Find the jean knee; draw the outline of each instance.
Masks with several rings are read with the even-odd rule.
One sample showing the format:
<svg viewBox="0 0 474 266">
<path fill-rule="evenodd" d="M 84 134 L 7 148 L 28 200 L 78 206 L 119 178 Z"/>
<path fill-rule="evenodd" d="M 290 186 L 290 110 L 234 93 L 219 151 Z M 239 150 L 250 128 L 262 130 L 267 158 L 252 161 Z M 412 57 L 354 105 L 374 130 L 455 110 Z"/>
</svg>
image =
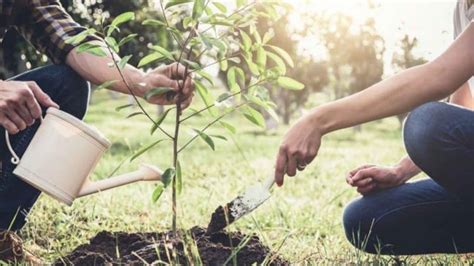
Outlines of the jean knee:
<svg viewBox="0 0 474 266">
<path fill-rule="evenodd" d="M 90 84 L 76 72 L 70 67 L 65 65 L 58 66 L 60 72 L 63 79 L 62 86 L 65 94 L 67 94 L 66 99 L 67 103 L 65 107 L 68 110 L 63 110 L 78 118 L 82 119 L 86 114 L 90 96 Z"/>
<path fill-rule="evenodd" d="M 373 216 L 367 211 L 372 208 L 368 206 L 363 198 L 361 198 L 351 202 L 346 207 L 343 214 L 343 224 L 347 240 L 355 247 L 365 252 L 372 253 L 377 253 L 376 247 L 376 243 L 374 235 L 373 228 L 375 220 Z"/>
<path fill-rule="evenodd" d="M 404 141 L 407 152 L 410 157 L 419 167 L 428 158 L 424 158 L 429 155 L 433 155 L 433 153 L 440 144 L 440 133 L 442 132 L 444 123 L 442 118 L 447 106 L 445 103 L 435 102 L 431 102 L 422 105 L 413 110 L 409 115 L 404 123 L 403 136 Z"/>
</svg>

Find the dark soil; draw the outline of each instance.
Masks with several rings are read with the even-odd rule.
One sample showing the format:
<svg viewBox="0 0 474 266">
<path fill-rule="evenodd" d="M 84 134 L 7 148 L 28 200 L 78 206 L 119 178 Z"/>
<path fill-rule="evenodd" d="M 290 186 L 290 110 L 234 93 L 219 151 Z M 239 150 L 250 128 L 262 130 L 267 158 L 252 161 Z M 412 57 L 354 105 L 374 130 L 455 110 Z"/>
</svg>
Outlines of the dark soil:
<svg viewBox="0 0 474 266">
<path fill-rule="evenodd" d="M 264 246 L 256 235 L 247 236 L 239 232 L 220 232 L 207 235 L 205 228 L 194 227 L 186 233 L 181 233 L 179 238 L 172 238 L 172 232 L 156 233 L 128 233 L 120 232 L 114 233 L 103 231 L 90 240 L 90 243 L 79 246 L 67 256 L 56 261 L 54 265 L 91 265 L 114 264 L 141 265 L 145 263 L 162 262 L 184 264 L 195 264 L 199 257 L 204 265 L 222 265 L 226 263 L 231 265 L 235 262 L 239 265 L 250 265 L 255 263 L 259 264 L 265 261 L 272 265 L 288 265 L 289 263 L 271 252 L 268 247 Z M 237 254 L 233 257 L 236 261 L 229 259 L 238 250 Z"/>
<path fill-rule="evenodd" d="M 219 206 L 214 212 L 211 217 L 211 220 L 208 226 L 207 230 L 207 234 L 209 234 L 223 230 L 224 228 L 230 224 L 235 221 L 235 219 L 229 211 L 233 205 L 233 201 L 229 203 L 228 203 L 224 206 Z"/>
</svg>

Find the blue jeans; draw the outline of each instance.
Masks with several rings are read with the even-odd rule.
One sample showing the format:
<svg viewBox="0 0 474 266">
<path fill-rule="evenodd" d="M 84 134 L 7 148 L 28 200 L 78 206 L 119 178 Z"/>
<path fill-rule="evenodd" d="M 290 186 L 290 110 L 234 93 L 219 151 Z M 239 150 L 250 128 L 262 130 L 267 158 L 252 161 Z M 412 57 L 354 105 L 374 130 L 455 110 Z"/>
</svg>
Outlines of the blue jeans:
<svg viewBox="0 0 474 266">
<path fill-rule="evenodd" d="M 86 112 L 89 98 L 90 88 L 89 84 L 68 66 L 64 65 L 51 65 L 27 72 L 13 78 L 13 80 L 24 81 L 35 81 L 43 91 L 51 97 L 60 107 L 60 109 L 78 118 L 82 119 Z M 20 229 L 25 224 L 26 218 L 28 213 L 40 194 L 38 190 L 24 182 L 12 174 L 15 167 L 10 161 L 11 156 L 5 144 L 4 135 L 4 128 L 0 126 L 0 157 L 3 164 L 3 170 L 0 179 L 0 230 L 7 229 L 16 230 Z M 12 146 L 20 157 L 22 156 L 40 124 L 36 124 L 11 137 Z"/>
<path fill-rule="evenodd" d="M 374 193 L 355 200 L 346 207 L 343 217 L 343 223 L 348 240 L 356 247 L 369 253 L 382 254 L 403 255 L 437 253 L 459 253 L 474 252 L 474 112 L 445 103 L 431 102 L 416 108 L 408 117 L 404 127 L 404 141 L 409 157 L 431 178 Z"/>
</svg>

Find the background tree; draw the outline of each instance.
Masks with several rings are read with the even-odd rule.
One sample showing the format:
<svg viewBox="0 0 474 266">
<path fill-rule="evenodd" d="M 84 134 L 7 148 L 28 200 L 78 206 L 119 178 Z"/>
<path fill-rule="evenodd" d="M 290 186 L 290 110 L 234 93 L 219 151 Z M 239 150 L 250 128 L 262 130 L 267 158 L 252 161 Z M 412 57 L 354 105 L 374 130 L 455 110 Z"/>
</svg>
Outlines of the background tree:
<svg viewBox="0 0 474 266">
<path fill-rule="evenodd" d="M 406 34 L 399 42 L 399 49 L 394 53 L 392 61 L 392 65 L 396 71 L 400 71 L 419 65 L 426 63 L 428 61 L 422 57 L 418 57 L 414 55 L 414 49 L 417 47 L 418 41 L 416 37 L 411 37 Z M 398 120 L 400 121 L 400 125 L 402 125 L 403 121 L 407 115 L 406 112 L 405 114 L 401 114 L 397 116 Z"/>
</svg>

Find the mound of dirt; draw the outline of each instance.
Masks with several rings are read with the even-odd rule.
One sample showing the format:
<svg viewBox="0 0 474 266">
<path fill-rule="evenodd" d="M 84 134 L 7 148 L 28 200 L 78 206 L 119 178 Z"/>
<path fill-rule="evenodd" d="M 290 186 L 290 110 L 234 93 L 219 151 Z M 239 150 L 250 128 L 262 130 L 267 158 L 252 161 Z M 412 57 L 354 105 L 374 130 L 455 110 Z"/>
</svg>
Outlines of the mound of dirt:
<svg viewBox="0 0 474 266">
<path fill-rule="evenodd" d="M 172 262 L 182 264 L 191 264 L 200 258 L 204 265 L 220 265 L 237 263 L 239 265 L 248 265 L 267 262 L 271 265 L 288 265 L 289 263 L 270 251 L 268 247 L 262 244 L 259 238 L 254 235 L 245 235 L 239 232 L 222 232 L 206 235 L 206 228 L 194 227 L 185 234 L 181 234 L 179 238 L 174 238 L 172 232 L 154 233 L 130 233 L 118 232 L 114 233 L 103 231 L 90 240 L 90 244 L 85 244 L 78 247 L 68 255 L 56 261 L 54 265 L 91 265 L 114 264 L 141 265 L 145 263 L 162 262 Z"/>
</svg>

